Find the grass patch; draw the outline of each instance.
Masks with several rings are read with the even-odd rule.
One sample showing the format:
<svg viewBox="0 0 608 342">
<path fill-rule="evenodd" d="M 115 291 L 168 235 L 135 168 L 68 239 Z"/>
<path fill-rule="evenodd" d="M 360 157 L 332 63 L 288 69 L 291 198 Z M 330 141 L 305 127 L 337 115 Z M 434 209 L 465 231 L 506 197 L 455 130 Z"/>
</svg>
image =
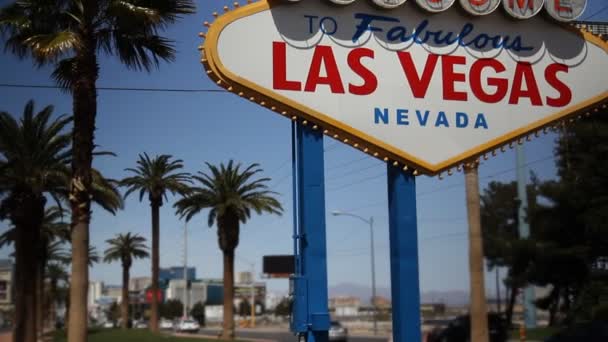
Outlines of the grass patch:
<svg viewBox="0 0 608 342">
<path fill-rule="evenodd" d="M 146 330 L 130 330 L 124 331 L 120 329 L 109 329 L 105 330 L 89 331 L 88 342 L 196 342 L 222 342 L 219 340 L 213 340 L 191 337 L 193 338 L 177 337 L 161 334 L 154 334 Z M 56 333 L 53 342 L 67 342 L 65 331 Z"/>
<path fill-rule="evenodd" d="M 527 329 L 526 332 L 526 340 L 539 340 L 541 341 L 561 331 L 563 329 L 559 327 L 545 327 L 541 328 Z M 511 335 L 511 339 L 519 340 L 519 331 L 518 329 L 512 330 Z"/>
</svg>

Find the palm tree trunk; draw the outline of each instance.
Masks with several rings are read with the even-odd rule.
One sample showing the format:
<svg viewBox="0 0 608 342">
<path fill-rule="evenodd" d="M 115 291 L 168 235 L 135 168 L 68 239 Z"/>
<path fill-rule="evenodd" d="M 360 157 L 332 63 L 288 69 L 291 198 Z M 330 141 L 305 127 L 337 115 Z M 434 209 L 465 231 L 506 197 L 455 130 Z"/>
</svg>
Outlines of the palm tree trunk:
<svg viewBox="0 0 608 342">
<path fill-rule="evenodd" d="M 89 277 L 88 272 L 89 229 L 90 217 L 90 192 L 92 180 L 91 172 L 94 143 L 95 118 L 97 110 L 97 101 L 96 82 L 98 74 L 98 67 L 95 52 L 96 43 L 91 27 L 96 10 L 94 2 L 87 2 L 85 8 L 85 19 L 81 27 L 83 37 L 82 46 L 77 53 L 76 74 L 80 76 L 75 81 L 73 88 L 73 101 L 74 123 L 72 152 L 73 156 L 72 165 L 72 177 L 70 189 L 70 201 L 72 212 L 72 232 L 71 236 L 72 248 L 72 277 L 70 289 L 70 311 L 68 327 L 68 342 L 86 342 L 88 326 L 87 298 Z"/>
<path fill-rule="evenodd" d="M 128 329 L 129 312 L 129 296 L 128 292 L 129 276 L 129 270 L 130 266 L 123 265 L 123 269 L 122 280 L 123 281 L 122 288 L 121 312 L 121 321 L 122 329 Z"/>
<path fill-rule="evenodd" d="M 57 303 L 56 297 L 57 298 L 58 297 L 57 288 L 58 288 L 57 281 L 56 279 L 52 279 L 50 280 L 49 291 L 49 316 L 48 314 L 50 325 L 51 330 L 55 330 Z"/>
<path fill-rule="evenodd" d="M 37 266 L 38 268 L 36 276 L 37 298 L 37 306 L 36 317 L 37 331 L 39 336 L 38 340 L 41 341 L 44 333 L 44 296 L 44 262 L 43 260 L 39 260 Z"/>
<path fill-rule="evenodd" d="M 159 224 L 160 226 L 159 217 L 159 210 L 160 204 L 155 201 L 151 203 L 152 211 L 152 264 L 151 266 L 152 270 L 151 292 L 152 290 L 151 307 L 150 328 L 152 332 L 159 333 L 159 319 L 158 315 L 159 306 L 157 294 L 159 286 L 158 282 L 159 278 Z"/>
<path fill-rule="evenodd" d="M 469 253 L 470 275 L 470 290 L 471 302 L 470 306 L 471 336 L 471 341 L 480 342 L 487 342 L 489 339 L 486 301 L 484 281 L 483 256 L 483 247 L 480 216 L 480 202 L 477 165 L 465 167 L 466 195 L 469 229 Z"/>
<path fill-rule="evenodd" d="M 224 250 L 223 252 L 224 272 L 223 270 L 224 294 L 223 323 L 223 330 L 221 338 L 227 340 L 231 340 L 235 338 L 234 325 L 234 314 L 233 310 L 234 292 L 234 249 L 230 250 Z"/>
<path fill-rule="evenodd" d="M 37 307 L 36 302 L 36 282 L 35 282 L 37 270 L 35 259 L 35 255 L 28 247 L 32 237 L 30 233 L 35 234 L 33 230 L 28 229 L 29 232 L 24 231 L 23 227 L 18 227 L 17 231 L 15 244 L 16 264 L 15 279 L 17 284 L 15 298 L 15 321 L 13 335 L 13 342 L 35 342 L 37 337 L 36 312 Z"/>
<path fill-rule="evenodd" d="M 18 212 L 12 215 L 12 220 L 16 227 L 15 251 L 16 259 L 16 287 L 15 310 L 15 322 L 13 336 L 13 342 L 35 342 L 37 338 L 37 317 L 36 313 L 38 309 L 37 302 L 37 282 L 39 251 L 41 237 L 40 236 L 41 223 L 44 215 L 44 197 L 33 194 L 27 194 L 20 197 L 15 204 Z"/>
<path fill-rule="evenodd" d="M 506 309 L 506 316 L 507 324 L 512 327 L 512 323 L 513 311 L 517 295 L 517 293 L 519 289 L 516 285 L 512 284 L 510 288 L 510 296 L 508 305 Z"/>
</svg>

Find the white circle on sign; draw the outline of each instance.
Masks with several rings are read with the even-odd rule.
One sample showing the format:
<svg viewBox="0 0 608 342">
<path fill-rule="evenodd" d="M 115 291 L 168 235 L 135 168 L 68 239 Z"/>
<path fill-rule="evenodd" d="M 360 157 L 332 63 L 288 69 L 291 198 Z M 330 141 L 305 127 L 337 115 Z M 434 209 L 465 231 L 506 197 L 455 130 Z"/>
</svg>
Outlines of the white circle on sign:
<svg viewBox="0 0 608 342">
<path fill-rule="evenodd" d="M 379 6 L 384 8 L 391 9 L 398 7 L 404 4 L 407 0 L 373 0 L 374 3 Z"/>
<path fill-rule="evenodd" d="M 503 0 L 503 6 L 506 12 L 513 17 L 519 19 L 528 19 L 533 17 L 539 13 L 543 7 L 545 0 Z M 553 1 L 555 0 L 548 0 Z"/>
<path fill-rule="evenodd" d="M 490 14 L 496 10 L 500 4 L 501 0 L 460 0 L 461 5 L 464 10 L 473 15 L 480 16 L 486 15 Z"/>
<path fill-rule="evenodd" d="M 577 19 L 582 15 L 586 8 L 587 0 L 547 0 L 545 3 L 545 7 L 550 16 L 556 20 L 560 21 L 565 22 L 573 21 Z"/>
<path fill-rule="evenodd" d="M 448 9 L 449 8 L 454 4 L 455 0 L 416 0 L 417 4 L 424 9 L 431 12 L 435 13 L 442 12 Z"/>
<path fill-rule="evenodd" d="M 357 0 L 328 0 L 338 5 L 348 5 L 356 1 Z"/>
</svg>

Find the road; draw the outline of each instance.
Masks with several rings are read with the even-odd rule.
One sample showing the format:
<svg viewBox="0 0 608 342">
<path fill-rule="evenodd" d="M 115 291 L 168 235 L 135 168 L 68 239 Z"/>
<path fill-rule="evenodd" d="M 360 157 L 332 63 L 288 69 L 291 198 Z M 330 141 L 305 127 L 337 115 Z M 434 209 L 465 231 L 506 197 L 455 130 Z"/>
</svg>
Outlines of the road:
<svg viewBox="0 0 608 342">
<path fill-rule="evenodd" d="M 297 342 L 297 338 L 291 333 L 287 331 L 266 330 L 262 331 L 252 331 L 251 329 L 243 330 L 237 329 L 236 334 L 237 340 L 239 337 L 246 338 L 270 340 L 281 342 Z M 358 336 L 349 336 L 348 342 L 388 342 L 386 337 Z M 203 329 L 200 333 L 204 335 L 218 335 L 220 331 L 219 329 Z"/>
</svg>

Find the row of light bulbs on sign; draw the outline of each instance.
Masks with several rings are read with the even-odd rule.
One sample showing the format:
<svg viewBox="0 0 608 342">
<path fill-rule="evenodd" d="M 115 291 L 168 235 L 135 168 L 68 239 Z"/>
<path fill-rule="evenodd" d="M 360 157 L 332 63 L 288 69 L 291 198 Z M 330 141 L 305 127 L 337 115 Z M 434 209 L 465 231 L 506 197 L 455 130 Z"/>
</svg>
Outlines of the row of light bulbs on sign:
<svg viewBox="0 0 608 342">
<path fill-rule="evenodd" d="M 556 20 L 564 22 L 574 21 L 582 15 L 586 8 L 587 0 L 459 0 L 462 8 L 472 15 L 480 16 L 487 15 L 495 11 L 501 3 L 508 14 L 518 19 L 527 19 L 535 16 L 544 8 L 550 16 Z M 414 0 L 421 8 L 434 13 L 442 12 L 450 8 L 457 0 Z M 375 4 L 383 8 L 391 9 L 397 8 L 407 2 L 407 0 L 370 0 Z M 348 5 L 353 3 L 358 0 L 327 0 L 338 5 Z M 299 2 L 303 0 L 284 0 L 290 2 Z"/>
</svg>

